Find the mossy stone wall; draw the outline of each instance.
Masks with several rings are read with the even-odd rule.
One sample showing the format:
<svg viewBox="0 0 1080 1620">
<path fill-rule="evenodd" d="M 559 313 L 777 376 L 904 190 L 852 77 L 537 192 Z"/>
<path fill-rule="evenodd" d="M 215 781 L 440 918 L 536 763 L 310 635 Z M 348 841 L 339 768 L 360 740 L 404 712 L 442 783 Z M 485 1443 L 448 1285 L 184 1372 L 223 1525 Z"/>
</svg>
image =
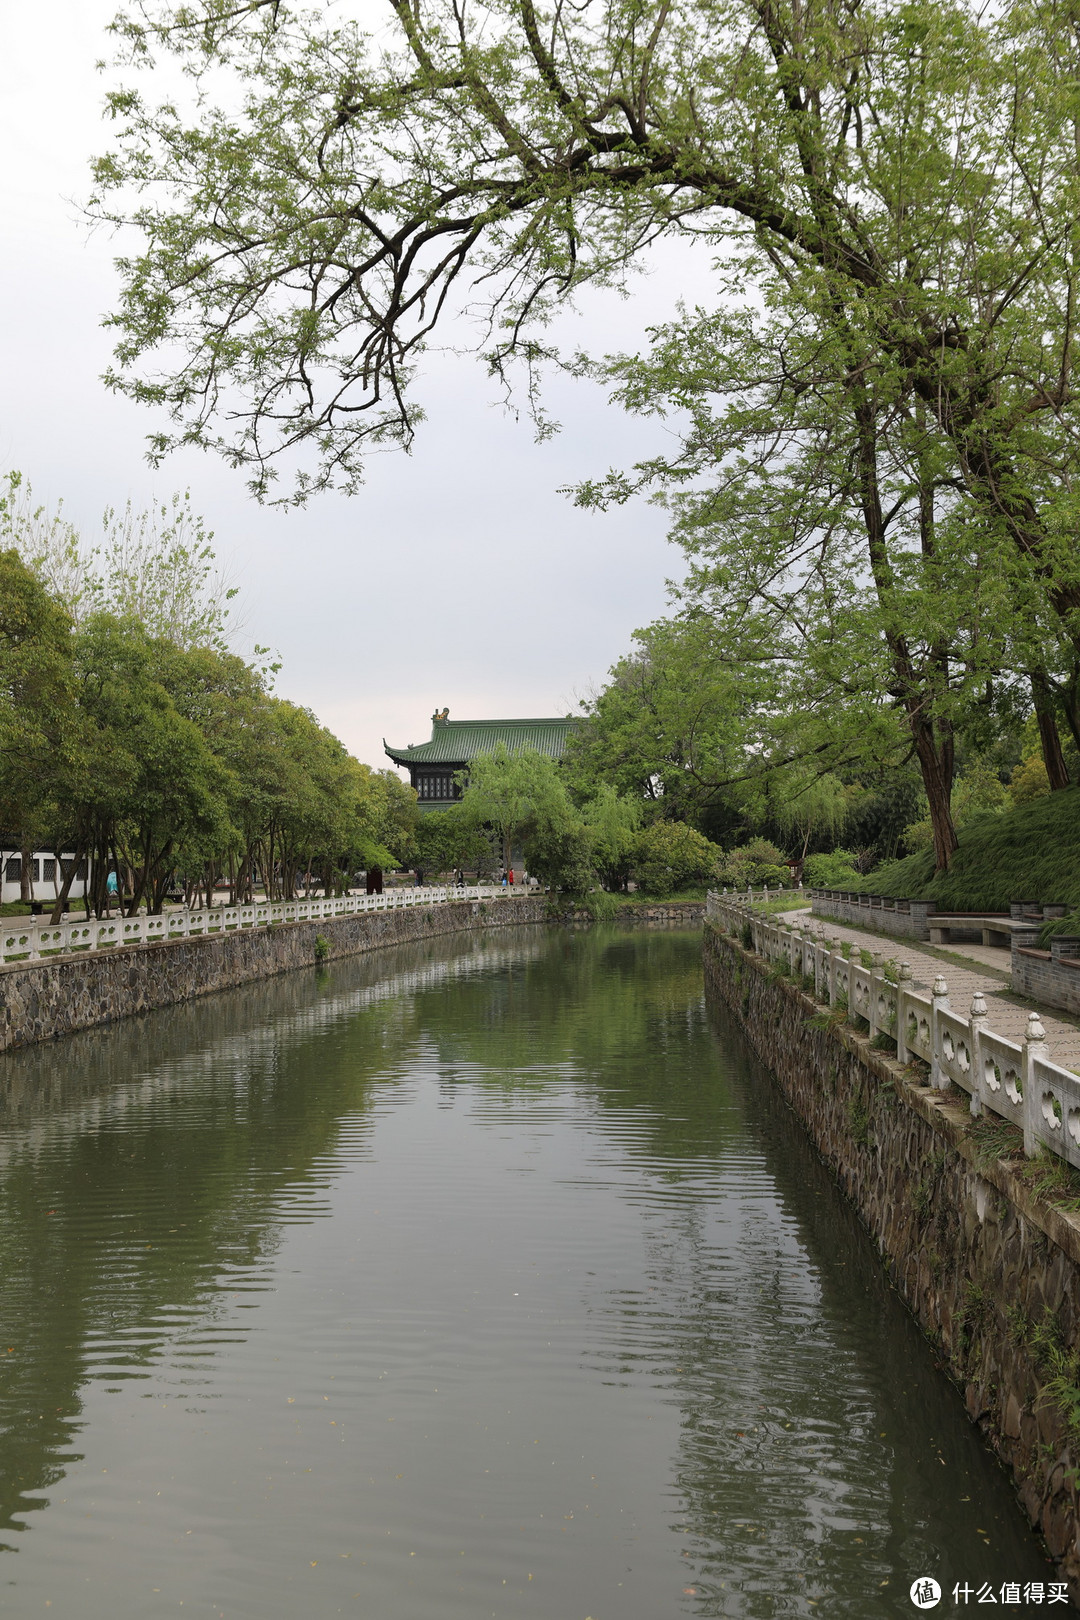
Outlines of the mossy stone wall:
<svg viewBox="0 0 1080 1620">
<path fill-rule="evenodd" d="M 1013 1473 L 1020 1499 L 1079 1603 L 1080 1591 L 1080 1217 L 1036 1196 L 1016 1168 L 982 1150 L 966 1102 L 930 1088 L 918 1074 L 871 1048 L 868 1038 L 824 1017 L 811 998 L 732 938 L 705 922 L 706 993 L 731 1008 L 871 1233 L 897 1287 L 959 1388 L 969 1414 Z"/>
</svg>

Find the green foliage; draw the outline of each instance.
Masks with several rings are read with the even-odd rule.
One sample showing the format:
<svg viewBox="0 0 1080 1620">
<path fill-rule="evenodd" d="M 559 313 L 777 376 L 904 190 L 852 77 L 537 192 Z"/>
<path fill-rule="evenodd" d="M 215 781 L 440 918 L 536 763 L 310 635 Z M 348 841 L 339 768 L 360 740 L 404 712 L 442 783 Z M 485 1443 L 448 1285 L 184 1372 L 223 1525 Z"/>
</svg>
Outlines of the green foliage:
<svg viewBox="0 0 1080 1620">
<path fill-rule="evenodd" d="M 734 848 L 725 853 L 719 853 L 714 877 L 718 883 L 742 891 L 749 886 L 759 888 L 766 885 L 773 889 L 790 883 L 790 873 L 781 851 L 769 841 L 759 837 L 742 846 Z"/>
<path fill-rule="evenodd" d="M 853 1091 L 847 1099 L 845 1107 L 846 1118 L 853 1142 L 858 1146 L 868 1146 L 870 1138 L 870 1125 L 871 1113 L 869 1103 L 861 1091 Z"/>
<path fill-rule="evenodd" d="M 694 828 L 678 821 L 658 821 L 642 831 L 638 837 L 633 853 L 633 869 L 639 886 L 646 894 L 658 896 L 668 895 L 693 880 L 715 876 L 720 850 Z"/>
<path fill-rule="evenodd" d="M 1080 907 L 1080 789 L 1072 788 L 1033 800 L 1002 813 L 973 820 L 962 831 L 958 848 L 948 871 L 935 875 L 932 854 L 928 851 L 879 868 L 850 887 L 897 897 L 929 899 L 946 910 L 1007 910 L 1012 900 L 1031 900 Z"/>
<path fill-rule="evenodd" d="M 806 764 L 774 772 L 768 779 L 770 790 L 769 812 L 774 823 L 785 833 L 792 834 L 798 839 L 800 858 L 805 856 L 812 839 L 837 836 L 846 823 L 853 798 L 857 790 L 847 786 L 832 772 L 819 772 Z"/>
<path fill-rule="evenodd" d="M 1014 805 L 1024 804 L 1048 795 L 1051 789 L 1045 764 L 1041 754 L 1030 754 L 1019 764 L 1015 766 L 1011 774 L 1008 789 L 1008 794 Z"/>
<path fill-rule="evenodd" d="M 495 864 L 490 838 L 462 810 L 459 804 L 443 810 L 429 810 L 419 815 L 412 841 L 411 856 L 419 870 L 435 875 L 462 870 L 489 873 Z"/>
<path fill-rule="evenodd" d="M 599 883 L 599 872 L 617 876 L 625 867 L 641 816 L 640 805 L 620 797 L 608 784 L 579 806 L 572 799 L 565 776 L 554 759 L 531 750 L 511 753 L 502 745 L 493 754 L 480 756 L 472 763 L 458 811 L 463 824 L 474 829 L 491 827 L 501 843 L 503 865 L 510 865 L 512 847 L 521 845 L 528 869 L 555 892 L 586 897 Z"/>
<path fill-rule="evenodd" d="M 325 962 L 331 955 L 331 946 L 329 940 L 321 933 L 316 935 L 314 942 L 314 956 L 317 963 Z"/>
<path fill-rule="evenodd" d="M 415 793 L 392 772 L 375 772 L 355 759 L 308 711 L 268 693 L 263 672 L 223 649 L 221 608 L 200 584 L 213 560 L 208 537 L 180 501 L 158 514 L 158 525 L 124 516 L 89 560 L 61 518 L 33 507 L 28 488 L 13 474 L 0 504 L 0 531 L 20 543 L 0 552 L 0 824 L 24 846 L 74 854 L 69 873 L 86 857 L 91 861 L 90 903 L 100 913 L 109 903 L 105 882 L 111 868 L 120 871 L 126 909 L 159 911 L 168 892 L 206 893 L 224 876 L 235 899 L 247 899 L 258 882 L 271 898 L 291 898 L 302 877 L 306 891 L 341 892 L 359 866 L 392 864 L 410 848 L 416 816 Z M 57 916 L 67 897 L 70 876 L 58 894 L 36 895 L 54 902 Z M 104 574 L 92 574 L 94 557 L 104 558 Z M 127 611 L 103 611 L 105 599 Z"/>
<path fill-rule="evenodd" d="M 987 762 L 976 759 L 958 779 L 952 795 L 952 817 L 955 828 L 960 829 L 982 816 L 1001 813 L 1009 803 L 1009 795 L 998 775 Z M 933 828 L 923 797 L 923 817 L 905 827 L 903 837 L 909 852 L 933 848 Z M 1042 772 L 1045 779 L 1045 765 Z"/>
<path fill-rule="evenodd" d="M 129 500 L 122 513 L 107 508 L 102 518 L 102 540 L 90 545 L 64 517 L 61 503 L 54 512 L 35 504 L 30 484 L 18 472 L 10 472 L 0 502 L 0 542 L 12 545 L 32 572 L 78 624 L 101 612 L 135 620 L 152 636 L 168 640 L 187 651 L 200 646 L 225 651 L 229 604 L 238 593 L 217 570 L 212 533 L 192 508 L 189 493 L 175 494 L 171 500 L 136 513 Z"/>
<path fill-rule="evenodd" d="M 803 867 L 803 882 L 805 886 L 838 889 L 855 888 L 862 880 L 862 875 L 855 866 L 852 852 L 845 849 L 838 849 L 828 853 L 813 854 L 807 857 Z"/>
<path fill-rule="evenodd" d="M 638 840 L 637 835 L 643 819 L 643 807 L 639 800 L 627 795 L 620 795 L 611 783 L 602 783 L 582 805 L 581 813 L 587 827 L 592 860 L 606 889 L 616 890 L 624 888 L 630 876 Z"/>
</svg>

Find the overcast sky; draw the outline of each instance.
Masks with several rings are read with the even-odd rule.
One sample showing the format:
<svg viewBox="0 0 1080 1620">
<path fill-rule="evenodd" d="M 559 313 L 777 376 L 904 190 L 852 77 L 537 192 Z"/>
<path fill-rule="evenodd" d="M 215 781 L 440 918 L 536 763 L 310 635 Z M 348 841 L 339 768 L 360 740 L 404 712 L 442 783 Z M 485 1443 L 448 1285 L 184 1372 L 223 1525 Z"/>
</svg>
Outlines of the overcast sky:
<svg viewBox="0 0 1080 1620">
<path fill-rule="evenodd" d="M 656 450 L 663 428 L 627 418 L 590 385 L 559 381 L 547 400 L 564 431 L 538 446 L 527 423 L 507 416 L 477 363 L 448 355 L 431 357 L 420 393 L 429 415 L 412 454 L 377 455 L 358 497 L 318 496 L 305 511 L 261 509 L 246 493 L 243 475 L 204 455 L 186 451 L 152 472 L 143 453 L 153 414 L 108 393 L 99 380 L 110 358 L 110 339 L 99 323 L 115 300 L 114 239 L 87 231 L 77 207 L 89 192 L 88 159 L 109 145 L 100 110 L 106 82 L 94 64 L 110 51 L 105 31 L 116 0 L 44 0 L 0 11 L 0 49 L 5 66 L 0 217 L 8 237 L 0 262 L 0 319 L 5 365 L 0 424 L 0 471 L 19 467 L 43 500 L 63 500 L 68 517 L 93 530 L 105 505 L 142 504 L 185 487 L 215 532 L 218 556 L 239 587 L 247 640 L 271 645 L 282 657 L 278 693 L 311 707 L 361 759 L 383 766 L 382 737 L 399 746 L 426 738 L 433 709 L 448 705 L 453 719 L 567 713 L 629 645 L 631 631 L 664 611 L 666 578 L 679 572 L 679 555 L 666 543 L 664 514 L 643 504 L 602 515 L 577 511 L 558 488 Z M 578 343 L 602 352 L 635 345 L 646 324 L 669 313 L 677 296 L 702 297 L 705 265 L 694 285 L 682 285 L 688 261 L 682 248 L 661 260 L 628 300 L 599 295 L 567 329 Z"/>
</svg>

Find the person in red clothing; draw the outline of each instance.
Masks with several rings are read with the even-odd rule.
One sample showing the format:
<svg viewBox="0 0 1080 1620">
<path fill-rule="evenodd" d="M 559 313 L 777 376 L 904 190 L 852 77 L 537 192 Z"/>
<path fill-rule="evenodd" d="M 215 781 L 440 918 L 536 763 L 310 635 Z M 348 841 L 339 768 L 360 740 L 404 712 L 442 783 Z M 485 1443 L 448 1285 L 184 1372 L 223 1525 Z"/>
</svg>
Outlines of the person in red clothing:
<svg viewBox="0 0 1080 1620">
<path fill-rule="evenodd" d="M 514 872 L 511 867 L 508 872 L 508 882 L 511 887 L 514 883 Z"/>
</svg>

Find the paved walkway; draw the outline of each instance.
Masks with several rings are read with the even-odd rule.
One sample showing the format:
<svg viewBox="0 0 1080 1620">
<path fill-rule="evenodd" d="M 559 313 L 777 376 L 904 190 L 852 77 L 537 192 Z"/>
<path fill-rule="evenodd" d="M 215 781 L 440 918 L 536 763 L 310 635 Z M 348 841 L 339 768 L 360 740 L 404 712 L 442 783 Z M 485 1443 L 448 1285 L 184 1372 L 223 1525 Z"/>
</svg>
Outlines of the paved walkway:
<svg viewBox="0 0 1080 1620">
<path fill-rule="evenodd" d="M 919 943 L 855 929 L 830 918 L 813 918 L 805 909 L 778 914 L 775 921 L 809 923 L 816 934 L 853 944 L 911 966 L 915 987 L 928 992 L 938 974 L 945 976 L 952 1010 L 967 1016 L 974 993 L 980 989 L 986 998 L 990 1029 L 1010 1040 L 1022 1042 L 1032 1004 L 1012 997 L 1009 992 L 1009 953 L 1001 947 L 954 945 L 942 948 L 950 960 L 921 949 Z M 1080 1074 L 1080 1027 L 1040 1007 L 1039 1015 L 1046 1032 L 1048 1055 L 1053 1062 Z M 962 958 L 965 966 L 951 959 Z"/>
</svg>

